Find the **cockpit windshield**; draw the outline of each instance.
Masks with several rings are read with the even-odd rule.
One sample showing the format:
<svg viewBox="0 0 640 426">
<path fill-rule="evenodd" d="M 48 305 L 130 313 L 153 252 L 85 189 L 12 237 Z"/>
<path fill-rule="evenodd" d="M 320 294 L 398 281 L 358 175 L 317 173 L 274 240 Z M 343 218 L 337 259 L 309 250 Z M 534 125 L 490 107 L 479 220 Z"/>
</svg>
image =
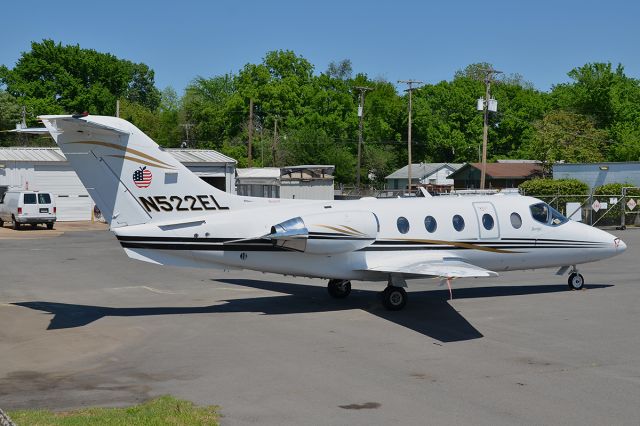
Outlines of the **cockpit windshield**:
<svg viewBox="0 0 640 426">
<path fill-rule="evenodd" d="M 544 224 L 552 226 L 558 226 L 567 222 L 568 220 L 565 216 L 545 203 L 538 203 L 530 206 L 530 210 L 533 218 L 537 221 Z"/>
</svg>

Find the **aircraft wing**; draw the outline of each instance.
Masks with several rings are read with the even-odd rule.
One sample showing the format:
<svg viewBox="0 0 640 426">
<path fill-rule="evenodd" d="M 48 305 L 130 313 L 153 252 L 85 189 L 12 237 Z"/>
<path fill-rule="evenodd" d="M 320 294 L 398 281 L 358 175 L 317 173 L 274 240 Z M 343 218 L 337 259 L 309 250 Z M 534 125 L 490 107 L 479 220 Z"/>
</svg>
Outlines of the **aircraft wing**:
<svg viewBox="0 0 640 426">
<path fill-rule="evenodd" d="M 474 277 L 480 277 L 499 276 L 496 272 L 485 269 L 467 262 L 458 258 L 446 258 L 415 261 L 403 262 L 397 258 L 392 260 L 389 264 L 371 267 L 366 270 L 373 271 L 413 275 L 421 275 L 433 277 L 455 278 Z"/>
</svg>

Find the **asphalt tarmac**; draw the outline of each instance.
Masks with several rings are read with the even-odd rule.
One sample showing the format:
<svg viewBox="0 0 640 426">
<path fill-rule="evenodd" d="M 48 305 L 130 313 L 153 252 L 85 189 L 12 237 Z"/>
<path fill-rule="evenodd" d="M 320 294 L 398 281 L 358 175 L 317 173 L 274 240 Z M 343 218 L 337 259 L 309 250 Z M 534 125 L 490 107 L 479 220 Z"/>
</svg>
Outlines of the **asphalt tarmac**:
<svg viewBox="0 0 640 426">
<path fill-rule="evenodd" d="M 243 271 L 229 272 L 161 267 L 129 260 L 108 231 L 68 232 L 53 238 L 0 239 L 0 407 L 6 410 L 43 407 L 59 410 L 88 406 L 123 406 L 166 393 L 201 404 L 220 404 L 223 424 L 298 425 L 444 424 L 473 425 L 554 424 L 573 425 L 638 424 L 640 419 L 640 287 L 639 279 L 640 231 L 613 231 L 630 246 L 622 256 L 581 267 L 587 290 L 568 291 L 565 279 L 548 270 L 504 273 L 499 278 L 455 280 L 452 302 L 447 290 L 431 279 L 409 282 L 409 302 L 404 312 L 386 312 L 377 296 L 384 283 L 354 283 L 354 290 L 347 300 L 330 299 L 323 281 Z"/>
</svg>

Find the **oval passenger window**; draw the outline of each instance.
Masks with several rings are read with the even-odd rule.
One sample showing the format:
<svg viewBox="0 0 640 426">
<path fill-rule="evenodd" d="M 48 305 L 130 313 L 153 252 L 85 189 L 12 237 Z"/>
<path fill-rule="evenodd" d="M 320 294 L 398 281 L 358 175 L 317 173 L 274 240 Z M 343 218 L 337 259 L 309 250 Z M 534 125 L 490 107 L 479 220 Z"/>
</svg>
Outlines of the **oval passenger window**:
<svg viewBox="0 0 640 426">
<path fill-rule="evenodd" d="M 522 225 L 522 221 L 521 216 L 517 213 L 513 212 L 510 216 L 510 220 L 512 225 L 515 229 L 519 229 Z"/>
<path fill-rule="evenodd" d="M 406 234 L 409 230 L 410 226 L 408 220 L 404 217 L 399 217 L 397 220 L 397 227 L 399 232 L 403 234 Z"/>
<path fill-rule="evenodd" d="M 489 214 L 484 214 L 482 217 L 482 221 L 483 225 L 486 230 L 491 230 L 494 226 L 494 221 L 493 217 Z"/>
<path fill-rule="evenodd" d="M 437 228 L 437 223 L 434 217 L 430 216 L 426 216 L 424 220 L 424 224 L 426 229 L 429 233 L 434 233 Z"/>
<path fill-rule="evenodd" d="M 452 220 L 453 226 L 455 230 L 460 232 L 464 229 L 465 225 L 464 219 L 459 215 L 454 215 Z"/>
</svg>

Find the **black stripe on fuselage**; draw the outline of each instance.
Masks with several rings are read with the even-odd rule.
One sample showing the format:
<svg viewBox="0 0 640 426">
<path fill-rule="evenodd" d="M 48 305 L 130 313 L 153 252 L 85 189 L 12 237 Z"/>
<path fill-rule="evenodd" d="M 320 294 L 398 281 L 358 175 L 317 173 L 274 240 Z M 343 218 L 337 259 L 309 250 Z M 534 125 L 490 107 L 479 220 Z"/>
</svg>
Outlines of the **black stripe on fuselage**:
<svg viewBox="0 0 640 426">
<path fill-rule="evenodd" d="M 144 238 L 128 241 L 120 241 L 123 248 L 142 249 L 171 250 L 216 251 L 274 251 L 278 252 L 290 250 L 273 245 L 270 241 L 258 240 L 224 244 L 207 239 L 190 239 L 186 242 L 180 241 L 176 238 L 164 238 L 160 240 L 150 237 L 155 239 L 149 241 Z M 363 248 L 357 251 L 397 251 L 434 250 L 485 250 L 493 248 L 503 250 L 507 249 L 518 250 L 526 249 L 601 248 L 607 247 L 606 245 L 598 246 L 590 246 L 567 244 L 560 245 L 550 244 L 519 244 L 503 245 L 490 242 L 484 243 L 466 243 L 473 247 L 464 247 L 452 245 L 416 243 L 408 244 L 403 245 L 391 244 L 393 245 L 376 244 Z"/>
</svg>

